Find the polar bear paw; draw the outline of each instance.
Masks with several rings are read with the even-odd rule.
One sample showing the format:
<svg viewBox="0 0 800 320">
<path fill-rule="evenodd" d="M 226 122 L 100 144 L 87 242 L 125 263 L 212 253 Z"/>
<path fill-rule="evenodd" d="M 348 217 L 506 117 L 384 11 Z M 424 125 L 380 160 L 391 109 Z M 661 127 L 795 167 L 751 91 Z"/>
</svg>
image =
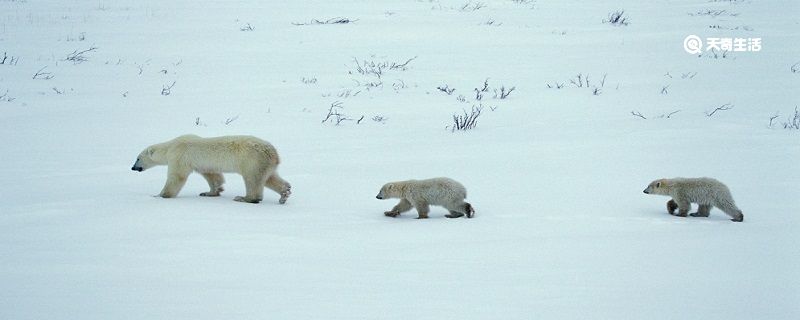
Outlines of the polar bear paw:
<svg viewBox="0 0 800 320">
<path fill-rule="evenodd" d="M 291 191 L 291 187 L 280 193 L 281 197 L 280 196 L 279 203 L 281 204 L 285 204 L 288 198 L 292 193 Z"/>
<path fill-rule="evenodd" d="M 240 196 L 236 196 L 234 199 L 234 201 L 250 203 L 258 203 L 262 200 L 260 199 L 251 199 L 246 197 Z"/>
</svg>

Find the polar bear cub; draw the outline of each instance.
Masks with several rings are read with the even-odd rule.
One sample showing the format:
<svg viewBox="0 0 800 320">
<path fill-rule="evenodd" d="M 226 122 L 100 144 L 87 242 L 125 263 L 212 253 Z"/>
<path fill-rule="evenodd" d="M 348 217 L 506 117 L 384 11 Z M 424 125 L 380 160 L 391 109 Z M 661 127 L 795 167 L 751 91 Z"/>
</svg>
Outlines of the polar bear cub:
<svg viewBox="0 0 800 320">
<path fill-rule="evenodd" d="M 140 172 L 155 166 L 168 165 L 168 175 L 166 183 L 159 196 L 166 198 L 173 198 L 179 193 L 191 172 L 199 172 L 207 181 L 211 191 L 199 194 L 202 196 L 219 196 L 223 189 L 224 180 L 223 173 L 235 172 L 242 175 L 246 188 L 246 196 L 235 196 L 234 200 L 242 202 L 257 203 L 262 200 L 264 186 L 281 195 L 279 203 L 284 204 L 291 193 L 291 185 L 280 177 L 276 171 L 279 161 L 278 153 L 270 143 L 252 136 L 228 136 L 205 138 L 194 135 L 184 135 L 165 142 L 149 146 L 140 153 L 131 169 Z"/>
<path fill-rule="evenodd" d="M 711 178 L 704 177 L 700 178 L 683 178 L 661 179 L 651 182 L 643 192 L 647 194 L 665 195 L 673 198 L 666 203 L 669 214 L 685 217 L 690 209 L 693 202 L 699 205 L 698 211 L 689 215 L 695 217 L 708 217 L 712 207 L 717 207 L 731 217 L 733 222 L 739 222 L 743 221 L 743 216 L 742 211 L 738 209 L 727 186 L 718 180 Z M 677 208 L 679 214 L 674 214 Z"/>
<path fill-rule="evenodd" d="M 380 190 L 376 198 L 381 199 L 400 198 L 400 202 L 389 211 L 384 212 L 385 216 L 395 217 L 404 212 L 409 211 L 412 207 L 417 209 L 418 215 L 418 219 L 423 219 L 428 218 L 429 208 L 430 205 L 441 206 L 449 210 L 448 218 L 456 218 L 464 216 L 471 219 L 475 213 L 472 205 L 464 201 L 466 197 L 466 188 L 457 181 L 444 177 L 421 180 L 411 180 L 392 182 L 385 184 Z"/>
</svg>

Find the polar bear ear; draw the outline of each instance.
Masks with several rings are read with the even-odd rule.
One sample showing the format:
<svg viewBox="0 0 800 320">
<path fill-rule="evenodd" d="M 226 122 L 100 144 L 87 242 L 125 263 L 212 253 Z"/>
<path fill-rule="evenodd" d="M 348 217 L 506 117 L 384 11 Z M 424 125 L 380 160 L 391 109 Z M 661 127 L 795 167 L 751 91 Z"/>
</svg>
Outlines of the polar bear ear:
<svg viewBox="0 0 800 320">
<path fill-rule="evenodd" d="M 146 151 L 146 152 L 148 156 L 152 156 L 154 154 L 155 150 L 152 148 L 148 148 Z"/>
<path fill-rule="evenodd" d="M 394 184 L 390 183 L 389 183 L 385 185 L 387 186 L 386 187 L 387 191 L 390 191 L 394 189 L 395 188 Z"/>
</svg>

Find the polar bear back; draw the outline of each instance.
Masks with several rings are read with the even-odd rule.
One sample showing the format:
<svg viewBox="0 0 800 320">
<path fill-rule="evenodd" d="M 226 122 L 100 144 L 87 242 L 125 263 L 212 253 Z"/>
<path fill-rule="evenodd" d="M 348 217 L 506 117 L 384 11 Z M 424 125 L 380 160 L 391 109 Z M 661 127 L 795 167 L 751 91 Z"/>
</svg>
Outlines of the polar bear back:
<svg viewBox="0 0 800 320">
<path fill-rule="evenodd" d="M 466 188 L 458 182 L 449 178 L 442 177 L 422 180 L 406 180 L 405 197 L 415 199 L 423 200 L 432 205 L 445 205 L 464 200 L 467 195 Z"/>
<path fill-rule="evenodd" d="M 672 185 L 670 185 L 672 196 L 694 203 L 712 205 L 716 205 L 720 202 L 729 203 L 733 204 L 734 202 L 730 191 L 726 185 L 716 179 L 705 177 L 700 178 L 677 178 L 669 179 Z"/>
<path fill-rule="evenodd" d="M 169 142 L 168 158 L 173 161 L 191 166 L 193 170 L 200 172 L 241 172 L 250 170 L 254 168 L 274 168 L 279 162 L 276 149 L 268 142 L 252 136 L 228 136 L 205 138 L 189 135 L 176 138 Z"/>
</svg>

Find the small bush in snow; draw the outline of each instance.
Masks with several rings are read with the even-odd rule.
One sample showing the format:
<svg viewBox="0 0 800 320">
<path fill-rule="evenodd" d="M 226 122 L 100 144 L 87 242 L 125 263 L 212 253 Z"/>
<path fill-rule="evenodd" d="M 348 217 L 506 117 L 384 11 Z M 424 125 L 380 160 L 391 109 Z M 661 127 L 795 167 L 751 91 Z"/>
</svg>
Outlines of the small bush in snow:
<svg viewBox="0 0 800 320">
<path fill-rule="evenodd" d="M 322 20 L 314 19 L 309 22 L 305 23 L 297 23 L 293 22 L 292 24 L 297 26 L 312 25 L 320 25 L 343 24 L 355 23 L 359 19 L 352 19 L 341 17 L 335 17 L 326 20 Z"/>
<path fill-rule="evenodd" d="M 494 98 L 505 99 L 510 95 L 512 91 L 514 91 L 516 87 L 512 87 L 508 89 L 503 86 L 501 86 L 499 93 L 496 88 L 495 90 L 494 88 Z"/>
<path fill-rule="evenodd" d="M 387 123 L 385 122 L 389 119 L 385 117 L 380 115 L 376 115 L 372 117 L 372 120 L 376 122 L 383 123 Z"/>
<path fill-rule="evenodd" d="M 730 51 L 728 50 L 716 50 L 718 49 L 712 47 L 710 51 L 711 52 L 710 56 L 709 54 L 704 55 L 708 58 L 719 59 L 727 59 L 730 55 Z M 704 56 L 702 54 L 698 56 L 700 57 Z"/>
<path fill-rule="evenodd" d="M 598 96 L 602 93 L 602 87 L 603 89 L 606 81 L 607 75 L 608 74 L 604 74 L 600 81 L 592 81 L 590 75 L 580 73 L 574 77 L 576 78 L 569 79 L 569 83 L 570 83 L 576 88 L 585 88 L 590 89 L 593 95 Z M 565 82 L 555 82 L 551 84 L 549 83 L 545 84 L 548 88 L 555 89 L 561 89 L 565 87 Z"/>
<path fill-rule="evenodd" d="M 0 59 L 0 65 L 5 65 L 3 64 L 10 65 L 16 65 L 18 62 L 19 58 L 17 57 L 11 56 L 10 58 L 7 54 L 7 52 L 4 52 L 3 55 L 2 59 Z"/>
<path fill-rule="evenodd" d="M 448 95 L 452 95 L 455 90 L 456 90 L 455 88 L 451 88 L 447 85 L 443 85 L 445 86 L 441 86 L 437 87 L 438 90 L 443 92 L 447 94 Z"/>
<path fill-rule="evenodd" d="M 615 26 L 626 26 L 629 24 L 628 17 L 625 16 L 625 11 L 623 10 L 619 10 L 614 12 L 609 13 L 608 18 L 604 19 L 603 21 L 604 23 L 608 23 Z"/>
<path fill-rule="evenodd" d="M 796 107 L 794 111 L 794 114 L 785 122 L 783 122 L 783 126 L 785 129 L 789 129 L 800 130 L 800 110 Z"/>
<path fill-rule="evenodd" d="M 239 115 L 236 115 L 236 116 L 229 118 L 228 118 L 223 122 L 225 125 L 229 125 L 235 121 L 239 118 Z"/>
<path fill-rule="evenodd" d="M 8 95 L 9 91 L 7 90 L 6 89 L 5 93 L 1 94 L 0 97 L 0 101 L 9 102 L 11 102 L 15 100 L 15 98 L 11 97 Z"/>
<path fill-rule="evenodd" d="M 666 114 L 662 114 L 652 118 L 657 119 L 665 119 L 663 118 L 669 119 L 674 115 L 680 112 L 682 110 L 676 110 Z M 648 119 L 645 115 L 638 111 L 631 111 L 631 115 L 638 118 L 644 119 Z"/>
<path fill-rule="evenodd" d="M 253 31 L 254 29 L 254 27 L 249 23 L 245 23 L 247 24 L 241 27 L 240 26 L 240 31 Z"/>
<path fill-rule="evenodd" d="M 346 121 L 357 121 L 358 125 L 364 118 L 363 114 L 358 120 L 349 117 L 342 112 L 343 108 L 343 103 L 339 101 L 334 101 L 330 106 L 328 112 L 326 116 L 322 121 L 322 123 L 329 122 L 333 123 L 337 126 Z"/>
<path fill-rule="evenodd" d="M 406 71 L 410 62 L 417 58 L 416 56 L 401 63 L 394 61 L 385 61 L 367 60 L 365 59 L 360 61 L 354 57 L 353 60 L 356 64 L 353 71 L 348 72 L 351 74 L 355 73 L 367 76 L 374 76 L 380 79 L 386 71 Z"/>
<path fill-rule="evenodd" d="M 93 45 L 89 48 L 81 51 L 76 50 L 66 56 L 65 61 L 70 61 L 74 63 L 75 64 L 79 64 L 83 62 L 88 61 L 88 57 L 85 55 L 87 54 L 94 51 L 98 49 L 99 48 Z"/>
<path fill-rule="evenodd" d="M 461 6 L 460 11 L 467 12 L 477 11 L 478 10 L 486 7 L 486 3 L 469 1 L 468 2 Z"/>
<path fill-rule="evenodd" d="M 462 131 L 473 129 L 477 124 L 477 120 L 481 113 L 483 106 L 472 106 L 471 113 L 467 113 L 464 109 L 463 115 L 459 114 L 453 114 L 453 124 L 451 127 L 451 131 L 454 132 L 457 130 Z"/>
<path fill-rule="evenodd" d="M 302 81 L 302 83 L 310 85 L 311 84 L 316 84 L 318 80 L 316 77 L 313 77 L 309 78 L 303 77 L 301 81 Z"/>
</svg>

